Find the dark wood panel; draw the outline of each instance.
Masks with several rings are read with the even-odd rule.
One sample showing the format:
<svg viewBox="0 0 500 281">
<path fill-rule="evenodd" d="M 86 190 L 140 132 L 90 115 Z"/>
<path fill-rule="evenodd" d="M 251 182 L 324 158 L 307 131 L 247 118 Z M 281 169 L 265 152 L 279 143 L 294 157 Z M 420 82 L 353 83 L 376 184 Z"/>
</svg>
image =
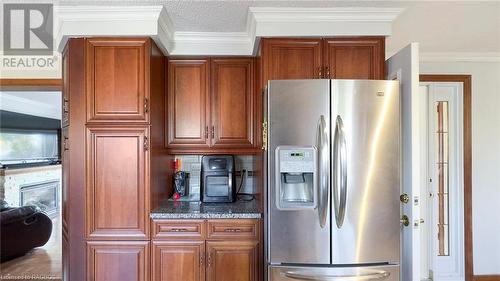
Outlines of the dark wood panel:
<svg viewBox="0 0 500 281">
<path fill-rule="evenodd" d="M 149 163 L 148 139 L 148 127 L 89 127 L 87 131 L 87 180 L 88 184 L 87 191 L 87 237 L 93 239 L 147 239 L 149 232 L 149 189 L 148 185 Z"/>
<path fill-rule="evenodd" d="M 285 79 L 310 79 L 322 77 L 321 47 L 322 43 L 321 39 L 267 39 L 262 40 L 263 48 L 262 53 L 264 64 L 264 79 L 263 83 L 266 84 L 268 80 Z"/>
<path fill-rule="evenodd" d="M 87 243 L 87 280 L 92 281 L 116 281 L 120 280 L 135 281 L 149 281 L 149 241 L 110 241 L 106 242 L 102 241 L 91 241 Z"/>
<path fill-rule="evenodd" d="M 212 146 L 216 148 L 221 147 L 253 147 L 253 125 L 255 117 L 254 110 L 255 103 L 254 92 L 254 62 L 253 58 L 219 58 L 211 60 L 211 80 L 212 126 L 211 131 Z"/>
<path fill-rule="evenodd" d="M 86 52 L 87 98 L 87 122 L 148 122 L 149 92 L 149 83 L 146 82 L 149 76 L 149 59 L 150 41 L 146 38 L 93 38 L 87 40 Z"/>
<path fill-rule="evenodd" d="M 63 85 L 62 79 L 0 79 L 0 90 L 9 91 L 58 91 L 62 90 L 62 83 Z"/>
<path fill-rule="evenodd" d="M 84 127 L 86 122 L 85 99 L 85 73 L 84 69 L 85 61 L 85 39 L 81 38 L 69 39 L 62 56 L 67 58 L 69 71 L 65 73 L 70 74 L 68 79 L 70 86 L 68 90 L 69 99 L 74 106 L 70 109 L 69 116 L 72 125 L 65 128 L 68 130 L 67 150 L 65 154 L 69 155 L 70 165 L 63 165 L 63 170 L 69 175 L 65 189 L 62 189 L 62 196 L 67 202 L 67 207 L 65 217 L 66 231 L 62 232 L 67 238 L 67 248 L 69 251 L 66 257 L 70 263 L 63 263 L 63 274 L 69 274 L 63 278 L 67 280 L 86 280 L 85 261 L 86 256 L 85 233 L 85 193 L 86 189 L 85 158 L 85 131 Z"/>
<path fill-rule="evenodd" d="M 232 281 L 236 280 L 241 281 L 255 281 L 259 280 L 258 269 L 259 256 L 258 243 L 257 241 L 238 241 L 224 242 L 206 241 L 206 250 L 208 255 L 207 266 L 207 272 L 206 276 L 208 281 Z"/>
<path fill-rule="evenodd" d="M 169 60 L 168 65 L 168 101 L 167 105 L 168 119 L 168 147 L 172 148 L 179 147 L 208 147 L 209 143 L 208 127 L 210 123 L 209 116 L 209 99 L 208 60 L 201 59 L 197 60 Z"/>
<path fill-rule="evenodd" d="M 463 83 L 463 122 L 464 168 L 464 232 L 465 266 L 465 277 L 466 281 L 470 281 L 477 280 L 473 273 L 473 239 L 472 216 L 472 121 L 471 117 L 472 87 L 472 79 L 471 75 L 453 75 L 431 74 L 422 74 L 419 78 L 421 82 L 459 82 Z"/>
<path fill-rule="evenodd" d="M 152 239 L 181 239 L 198 240 L 202 240 L 206 238 L 206 228 L 204 220 L 187 220 L 189 219 L 175 220 L 168 219 L 156 220 L 156 219 L 152 221 Z"/>
<path fill-rule="evenodd" d="M 384 79 L 385 71 L 385 50 L 383 37 L 344 37 L 340 38 L 335 38 L 325 39 L 324 54 L 324 60 L 325 70 L 324 77 L 334 79 Z"/>
<path fill-rule="evenodd" d="M 153 241 L 152 266 L 153 281 L 201 281 L 205 280 L 205 266 L 204 262 L 205 248 L 205 241 L 183 241 L 179 242 L 165 241 Z"/>
<path fill-rule="evenodd" d="M 63 52 L 62 61 L 62 92 L 61 99 L 62 109 L 61 126 L 64 127 L 69 126 L 70 118 L 69 109 L 70 111 L 70 99 L 69 101 L 70 93 L 70 74 L 69 70 L 70 62 L 70 56 L 63 54 L 66 54 L 68 50 L 68 44 Z"/>
<path fill-rule="evenodd" d="M 62 231 L 67 235 L 69 231 L 69 223 L 70 207 L 71 205 L 69 200 L 70 196 L 70 164 L 69 141 L 69 129 L 70 128 L 66 127 L 61 129 L 61 164 L 62 168 L 61 185 L 61 209 L 62 227 Z"/>
</svg>

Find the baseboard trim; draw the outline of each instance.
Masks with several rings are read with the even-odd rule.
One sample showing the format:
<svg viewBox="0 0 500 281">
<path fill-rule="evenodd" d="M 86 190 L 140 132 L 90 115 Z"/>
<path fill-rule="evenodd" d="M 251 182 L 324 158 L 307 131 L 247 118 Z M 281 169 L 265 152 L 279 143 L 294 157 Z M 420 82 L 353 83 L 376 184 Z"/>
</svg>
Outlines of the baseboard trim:
<svg viewBox="0 0 500 281">
<path fill-rule="evenodd" d="M 500 281 L 500 275 L 475 275 L 473 279 L 473 281 Z"/>
</svg>

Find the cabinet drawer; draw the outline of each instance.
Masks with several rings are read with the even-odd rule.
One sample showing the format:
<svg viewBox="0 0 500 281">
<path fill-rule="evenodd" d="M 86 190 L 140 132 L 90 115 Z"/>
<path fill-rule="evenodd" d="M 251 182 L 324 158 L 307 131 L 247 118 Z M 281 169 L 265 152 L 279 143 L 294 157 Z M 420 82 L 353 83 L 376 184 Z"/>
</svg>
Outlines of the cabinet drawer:
<svg viewBox="0 0 500 281">
<path fill-rule="evenodd" d="M 208 220 L 208 239 L 242 239 L 240 238 L 248 239 L 252 239 L 259 240 L 259 220 L 249 219 L 239 219 L 235 220 L 225 219 L 220 219 L 216 220 Z"/>
<path fill-rule="evenodd" d="M 206 234 L 205 225 L 203 220 L 152 220 L 152 230 L 153 228 L 152 237 L 154 239 L 205 239 Z"/>
</svg>

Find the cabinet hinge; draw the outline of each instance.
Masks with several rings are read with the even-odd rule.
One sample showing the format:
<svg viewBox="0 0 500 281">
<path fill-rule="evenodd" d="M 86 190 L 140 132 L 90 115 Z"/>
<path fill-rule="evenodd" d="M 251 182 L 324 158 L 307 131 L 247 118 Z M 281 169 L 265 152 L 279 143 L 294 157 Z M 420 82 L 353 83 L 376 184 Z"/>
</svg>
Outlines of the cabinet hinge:
<svg viewBox="0 0 500 281">
<path fill-rule="evenodd" d="M 63 112 L 65 113 L 69 113 L 69 100 L 66 98 L 64 98 L 63 105 Z"/>
<path fill-rule="evenodd" d="M 65 151 L 69 150 L 69 140 L 66 136 L 65 138 L 64 136 L 63 147 Z"/>
<path fill-rule="evenodd" d="M 143 142 L 144 150 L 147 150 L 145 151 L 149 150 L 149 140 L 147 136 L 145 136 L 144 139 L 144 144 Z"/>
<path fill-rule="evenodd" d="M 267 150 L 268 142 L 268 125 L 267 121 L 264 121 L 262 124 L 262 150 Z"/>
<path fill-rule="evenodd" d="M 144 98 L 144 112 L 147 113 L 149 112 L 149 102 L 147 98 Z"/>
</svg>

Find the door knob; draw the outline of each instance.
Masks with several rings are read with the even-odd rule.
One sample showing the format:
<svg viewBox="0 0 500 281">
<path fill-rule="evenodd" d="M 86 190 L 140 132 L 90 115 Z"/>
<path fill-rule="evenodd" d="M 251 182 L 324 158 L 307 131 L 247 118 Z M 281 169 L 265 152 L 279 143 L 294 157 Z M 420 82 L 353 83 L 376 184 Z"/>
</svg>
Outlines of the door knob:
<svg viewBox="0 0 500 281">
<path fill-rule="evenodd" d="M 403 215 L 400 221 L 402 224 L 402 225 L 406 227 L 409 226 L 410 222 L 408 217 L 407 215 Z"/>
<path fill-rule="evenodd" d="M 400 195 L 400 201 L 405 204 L 409 202 L 409 198 L 408 194 L 404 193 L 405 194 Z"/>
</svg>

